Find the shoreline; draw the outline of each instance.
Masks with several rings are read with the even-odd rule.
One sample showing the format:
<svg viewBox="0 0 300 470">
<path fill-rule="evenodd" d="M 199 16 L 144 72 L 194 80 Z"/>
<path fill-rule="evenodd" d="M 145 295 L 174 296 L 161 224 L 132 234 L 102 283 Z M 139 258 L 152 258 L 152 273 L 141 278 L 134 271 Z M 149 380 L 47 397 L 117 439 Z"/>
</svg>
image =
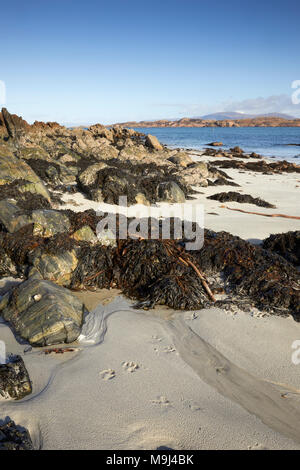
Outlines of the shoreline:
<svg viewBox="0 0 300 470">
<path fill-rule="evenodd" d="M 23 358 L 33 385 L 33 393 L 18 401 L 0 400 L 1 419 L 7 416 L 28 429 L 36 449 L 156 449 L 163 447 L 180 450 L 201 449 L 300 449 L 300 406 L 299 367 L 292 362 L 293 342 L 300 339 L 300 324 L 289 317 L 267 314 L 250 303 L 248 312 L 242 311 L 239 304 L 233 304 L 231 309 L 219 308 L 215 304 L 208 308 L 180 311 L 161 305 L 149 311 L 133 309 L 133 301 L 124 297 L 118 289 L 100 289 L 94 286 L 73 293 L 90 311 L 84 318 L 81 335 L 70 344 L 57 344 L 54 348 L 28 347 L 28 343 L 15 336 L 8 323 L 0 320 L 0 336 L 5 342 L 9 353 L 19 354 Z M 277 212 L 289 215 L 299 215 L 300 174 L 295 172 L 271 174 L 235 168 L 226 168 L 226 184 L 209 184 L 193 187 L 199 191 L 186 201 L 186 205 L 203 205 L 205 209 L 204 227 L 219 232 L 225 231 L 257 245 L 271 234 L 300 230 L 300 220 L 281 218 L 271 218 L 227 210 L 222 202 L 207 198 L 217 193 L 232 191 L 241 195 L 248 195 L 272 203 L 276 208 L 257 207 L 251 203 L 225 202 L 225 206 L 268 214 Z M 56 203 L 55 210 L 71 209 L 75 214 L 92 208 L 113 211 L 114 205 L 92 201 L 82 194 L 65 192 L 61 198 L 64 204 Z M 194 163 L 212 164 L 223 157 L 208 156 L 203 152 L 188 152 Z M 268 159 L 247 158 L 245 162 L 255 162 Z M 60 348 L 66 348 L 62 355 L 54 351 Z M 240 186 L 228 186 L 228 182 L 237 182 Z M 0 284 L 3 290 L 5 277 Z M 194 178 L 194 172 L 186 177 Z"/>
</svg>

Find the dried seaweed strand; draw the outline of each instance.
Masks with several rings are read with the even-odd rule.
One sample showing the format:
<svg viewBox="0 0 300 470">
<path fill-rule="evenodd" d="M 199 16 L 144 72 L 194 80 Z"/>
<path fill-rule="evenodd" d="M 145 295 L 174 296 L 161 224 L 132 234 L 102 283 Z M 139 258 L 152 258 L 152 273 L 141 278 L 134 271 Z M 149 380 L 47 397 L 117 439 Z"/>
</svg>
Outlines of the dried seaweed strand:
<svg viewBox="0 0 300 470">
<path fill-rule="evenodd" d="M 298 216 L 293 216 L 282 214 L 267 214 L 256 212 L 241 210 L 243 209 L 231 208 L 230 207 L 223 205 L 220 206 L 220 208 L 225 208 L 229 210 L 236 211 L 249 214 L 265 216 L 266 217 L 278 217 L 292 219 L 300 220 L 300 217 Z"/>
</svg>

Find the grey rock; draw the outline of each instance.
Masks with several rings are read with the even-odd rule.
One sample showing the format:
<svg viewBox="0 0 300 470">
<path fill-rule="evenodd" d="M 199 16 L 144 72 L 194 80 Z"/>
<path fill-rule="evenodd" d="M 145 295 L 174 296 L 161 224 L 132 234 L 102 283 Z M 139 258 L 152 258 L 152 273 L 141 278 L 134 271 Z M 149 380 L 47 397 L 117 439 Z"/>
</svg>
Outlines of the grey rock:
<svg viewBox="0 0 300 470">
<path fill-rule="evenodd" d="M 168 181 L 168 182 L 161 183 L 159 184 L 157 189 L 158 197 L 161 201 L 173 203 L 184 203 L 185 201 L 185 196 L 183 192 L 178 185 L 178 184 L 172 181 Z"/>
<path fill-rule="evenodd" d="M 70 285 L 72 272 L 76 269 L 78 262 L 76 255 L 74 250 L 55 254 L 41 253 L 40 254 L 40 250 L 36 250 L 29 256 L 29 260 L 34 268 L 40 273 L 43 279 L 51 281 L 55 283 L 66 287 Z"/>
<path fill-rule="evenodd" d="M 45 209 L 41 210 L 34 210 L 32 213 L 32 220 L 34 224 L 34 235 L 37 235 L 45 237 L 50 237 L 58 233 L 68 232 L 70 228 L 70 223 L 68 217 L 64 214 L 58 211 L 53 210 L 49 209 Z"/>
<path fill-rule="evenodd" d="M 64 288 L 56 285 L 49 281 L 39 279 L 38 276 L 33 276 L 23 282 L 2 297 L 0 304 L 0 314 L 11 326 L 18 335 L 27 341 L 33 346 L 43 346 L 64 343 L 71 343 L 77 339 L 81 331 L 85 307 L 71 292 Z M 41 298 L 37 302 L 35 298 Z"/>
<path fill-rule="evenodd" d="M 17 400 L 21 399 L 31 393 L 32 393 L 32 388 L 29 376 L 22 358 L 19 356 L 15 356 L 10 358 L 6 364 L 0 364 L 0 396 L 5 399 L 13 399 Z"/>
<path fill-rule="evenodd" d="M 4 423 L 0 424 L 0 450 L 35 450 L 28 430 L 20 426 L 17 426 L 13 420 L 7 419 Z"/>
<path fill-rule="evenodd" d="M 0 155 L 0 185 L 4 184 L 8 184 L 13 182 L 17 180 L 23 180 L 28 183 L 23 184 L 21 189 L 23 191 L 21 192 L 28 191 L 32 193 L 39 194 L 43 196 L 50 202 L 50 195 L 43 182 L 26 162 L 12 155 Z"/>
<path fill-rule="evenodd" d="M 4 226 L 8 232 L 12 233 L 18 230 L 24 226 L 32 223 L 32 219 L 28 215 L 24 215 L 15 202 L 11 200 L 2 200 L 0 203 L 0 221 Z"/>
</svg>

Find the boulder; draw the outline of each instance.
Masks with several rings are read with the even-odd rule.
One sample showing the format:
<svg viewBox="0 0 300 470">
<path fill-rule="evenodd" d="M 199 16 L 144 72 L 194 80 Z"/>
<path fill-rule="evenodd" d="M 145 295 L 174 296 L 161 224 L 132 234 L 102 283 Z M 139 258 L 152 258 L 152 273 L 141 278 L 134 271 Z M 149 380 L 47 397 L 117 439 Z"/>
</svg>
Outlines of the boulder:
<svg viewBox="0 0 300 470">
<path fill-rule="evenodd" d="M 152 149 L 157 150 L 162 150 L 163 148 L 163 147 L 155 136 L 148 134 L 145 141 L 146 146 Z"/>
<path fill-rule="evenodd" d="M 203 178 L 207 178 L 209 175 L 209 170 L 207 164 L 204 162 L 196 162 L 193 166 L 193 168 L 197 170 L 198 174 L 200 174 Z"/>
<path fill-rule="evenodd" d="M 17 276 L 17 271 L 15 266 L 11 259 L 1 247 L 0 248 L 0 279 L 3 277 L 13 276 Z"/>
<path fill-rule="evenodd" d="M 8 419 L 2 424 L 0 424 L 0 450 L 35 450 L 28 430 L 20 426 L 17 426 L 12 420 Z"/>
<path fill-rule="evenodd" d="M 35 236 L 50 237 L 58 233 L 68 232 L 70 229 L 70 224 L 69 220 L 67 216 L 61 212 L 53 210 L 47 209 L 42 210 L 34 210 L 31 217 L 34 224 L 33 232 Z"/>
<path fill-rule="evenodd" d="M 7 184 L 11 183 L 17 180 L 22 180 L 23 182 L 22 186 L 20 186 L 20 192 L 28 191 L 32 193 L 40 194 L 50 202 L 51 198 L 49 193 L 42 181 L 25 161 L 21 160 L 16 157 L 12 155 L 0 155 L 0 185 Z"/>
<path fill-rule="evenodd" d="M 31 217 L 22 213 L 22 212 L 14 201 L 10 200 L 2 200 L 0 203 L 0 221 L 5 228 L 8 232 L 12 233 L 18 230 L 24 226 L 32 223 Z"/>
<path fill-rule="evenodd" d="M 178 185 L 178 184 L 172 181 L 167 181 L 169 182 L 164 182 L 159 184 L 157 188 L 157 194 L 159 199 L 164 202 L 177 203 L 184 203 L 185 201 L 185 196 L 183 192 Z"/>
<path fill-rule="evenodd" d="M 221 142 L 212 142 L 206 145 L 213 146 L 223 146 L 223 143 Z"/>
<path fill-rule="evenodd" d="M 84 226 L 75 232 L 73 233 L 72 238 L 73 238 L 78 241 L 85 241 L 92 244 L 96 243 L 98 240 L 96 236 L 90 226 L 86 225 Z"/>
<path fill-rule="evenodd" d="M 84 305 L 69 291 L 48 281 L 41 279 L 36 275 L 23 282 L 3 296 L 0 302 L 0 314 L 12 327 L 17 334 L 33 346 L 42 347 L 47 345 L 51 345 L 63 343 L 70 343 L 76 340 L 80 334 L 83 321 L 83 317 L 85 309 Z"/>
<path fill-rule="evenodd" d="M 207 187 L 208 183 L 207 179 L 209 175 L 209 171 L 206 163 L 204 162 L 197 162 L 182 170 L 181 169 L 180 176 L 181 178 L 185 184 L 190 185 L 196 186 Z"/>
<path fill-rule="evenodd" d="M 147 199 L 146 196 L 142 193 L 140 192 L 136 194 L 135 199 L 137 204 L 148 205 L 146 206 L 150 205 L 150 203 Z"/>
<path fill-rule="evenodd" d="M 169 161 L 182 167 L 186 167 L 191 164 L 193 163 L 193 161 L 192 159 L 187 153 L 183 152 L 178 152 L 178 153 L 174 155 L 169 158 Z"/>
<path fill-rule="evenodd" d="M 30 261 L 34 267 L 38 270 L 43 279 L 48 280 L 54 282 L 59 285 L 68 287 L 70 285 L 72 272 L 76 269 L 78 262 L 76 255 L 74 250 L 56 254 L 40 253 L 38 249 L 32 253 L 29 257 Z"/>
<path fill-rule="evenodd" d="M 87 187 L 94 184 L 96 180 L 98 171 L 99 171 L 107 167 L 106 163 L 101 162 L 100 163 L 96 163 L 87 167 L 79 176 L 78 178 L 80 183 L 83 187 Z"/>
<path fill-rule="evenodd" d="M 4 364 L 0 364 L 0 397 L 7 399 L 13 399 L 17 400 L 21 399 L 32 392 L 32 388 L 29 376 L 22 358 L 19 356 L 14 356 L 8 360 L 8 362 Z"/>
</svg>

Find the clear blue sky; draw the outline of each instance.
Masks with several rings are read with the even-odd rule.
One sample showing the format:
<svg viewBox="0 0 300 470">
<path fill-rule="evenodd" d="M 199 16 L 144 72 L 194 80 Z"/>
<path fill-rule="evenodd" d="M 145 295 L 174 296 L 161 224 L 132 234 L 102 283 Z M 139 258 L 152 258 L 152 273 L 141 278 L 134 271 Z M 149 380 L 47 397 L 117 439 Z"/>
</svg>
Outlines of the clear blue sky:
<svg viewBox="0 0 300 470">
<path fill-rule="evenodd" d="M 117 121 L 194 116 L 225 109 L 260 112 L 273 110 L 286 111 L 300 116 L 300 106 L 290 105 L 291 81 L 300 79 L 300 1 L 252 0 L 235 1 L 165 0 L 155 1 L 116 0 L 112 1 L 40 0 L 1 2 L 1 46 L 0 79 L 6 83 L 6 107 L 29 120 L 56 120 L 60 122 L 82 124 L 96 122 L 108 123 Z"/>
</svg>

